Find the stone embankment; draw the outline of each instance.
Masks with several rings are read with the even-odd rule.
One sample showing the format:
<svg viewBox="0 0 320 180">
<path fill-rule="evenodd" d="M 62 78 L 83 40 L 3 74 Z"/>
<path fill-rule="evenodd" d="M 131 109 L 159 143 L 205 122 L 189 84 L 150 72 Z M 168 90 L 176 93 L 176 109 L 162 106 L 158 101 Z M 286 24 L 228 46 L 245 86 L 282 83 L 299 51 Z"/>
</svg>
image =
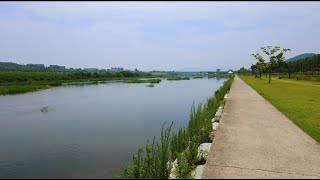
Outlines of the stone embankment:
<svg viewBox="0 0 320 180">
<path fill-rule="evenodd" d="M 212 144 L 213 143 L 202 143 L 198 148 L 198 160 L 200 161 L 202 160 L 206 162 L 208 158 L 208 155 L 210 151 Z M 212 126 L 213 130 L 211 136 L 213 139 L 214 142 L 214 132 L 217 130 L 221 116 L 222 116 L 224 105 L 224 103 L 222 103 L 218 109 L 215 114 L 215 116 L 212 120 Z M 203 165 L 198 165 L 192 173 L 193 178 L 196 179 L 201 179 L 202 174 L 205 166 Z M 171 173 L 169 179 L 176 179 L 175 173 L 174 173 L 178 164 L 177 163 L 177 158 L 173 163 L 172 161 L 172 166 Z M 228 96 L 228 92 L 224 97 L 225 100 L 227 100 Z"/>
</svg>

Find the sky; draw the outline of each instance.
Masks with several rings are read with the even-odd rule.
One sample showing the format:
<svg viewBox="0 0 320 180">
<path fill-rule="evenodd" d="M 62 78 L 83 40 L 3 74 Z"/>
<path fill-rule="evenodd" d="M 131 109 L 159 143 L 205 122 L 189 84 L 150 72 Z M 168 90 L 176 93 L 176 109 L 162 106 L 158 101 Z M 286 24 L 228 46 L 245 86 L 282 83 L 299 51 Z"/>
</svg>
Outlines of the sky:
<svg viewBox="0 0 320 180">
<path fill-rule="evenodd" d="M 236 70 L 242 67 L 248 68 L 256 61 L 250 54 L 261 52 L 260 47 L 267 46 L 279 46 L 283 48 L 290 48 L 292 51 L 285 54 L 286 59 L 304 53 L 320 53 L 320 2 L 266 2 L 206 2 L 177 2 L 145 2 L 141 1 L 133 2 L 0 2 L 0 61 L 4 62 L 44 64 L 48 66 L 52 64 L 63 65 L 69 68 L 99 68 L 123 67 L 131 70 L 136 69 L 144 71 L 159 70 L 173 71 L 194 70 L 206 71 L 218 68 L 225 70 L 232 69 Z"/>
</svg>

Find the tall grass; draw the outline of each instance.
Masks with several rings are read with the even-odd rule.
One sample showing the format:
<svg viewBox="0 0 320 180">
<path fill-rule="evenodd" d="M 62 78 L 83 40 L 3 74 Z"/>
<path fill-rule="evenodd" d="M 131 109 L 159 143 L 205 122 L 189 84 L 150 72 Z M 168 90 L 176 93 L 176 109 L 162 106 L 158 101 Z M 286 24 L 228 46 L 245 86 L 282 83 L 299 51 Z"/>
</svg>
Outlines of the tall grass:
<svg viewBox="0 0 320 180">
<path fill-rule="evenodd" d="M 28 92 L 35 91 L 43 89 L 47 89 L 49 87 L 46 85 L 17 85 L 5 86 L 1 86 L 0 84 L 0 95 L 11 94 L 17 94 L 26 93 Z"/>
<path fill-rule="evenodd" d="M 200 79 L 205 77 L 203 76 L 194 76 L 191 78 L 196 79 Z"/>
<path fill-rule="evenodd" d="M 156 142 L 154 137 L 151 145 L 147 144 L 144 148 L 139 148 L 137 155 L 133 156 L 133 163 L 126 168 L 125 168 L 120 177 L 131 179 L 146 179 L 150 178 L 155 179 L 159 178 L 164 179 L 168 179 L 171 171 L 171 162 L 177 159 L 176 177 L 181 178 L 191 178 L 191 172 L 196 165 L 203 163 L 202 160 L 198 159 L 198 148 L 201 143 L 211 142 L 212 122 L 212 118 L 214 118 L 215 113 L 224 100 L 224 95 L 230 90 L 234 75 L 229 80 L 225 81 L 222 87 L 215 91 L 214 96 L 207 99 L 207 102 L 203 104 L 200 103 L 196 108 L 193 102 L 191 108 L 189 122 L 187 128 L 181 128 L 176 132 L 171 132 L 171 130 L 173 123 L 167 128 L 163 123 L 160 142 Z"/>
<path fill-rule="evenodd" d="M 190 80 L 190 78 L 188 77 L 169 77 L 171 78 L 167 78 L 167 80 Z"/>
<path fill-rule="evenodd" d="M 144 79 L 146 80 L 138 79 L 132 79 L 128 80 L 124 80 L 123 82 L 126 83 L 160 83 L 161 81 L 161 79 Z"/>
<path fill-rule="evenodd" d="M 155 136 L 151 146 L 147 145 L 143 148 L 139 148 L 137 155 L 133 156 L 133 164 L 129 165 L 123 172 L 122 177 L 130 179 L 168 179 L 170 174 L 171 166 L 170 161 L 171 157 L 170 148 L 171 134 L 171 130 L 173 123 L 168 127 L 165 127 L 165 122 L 162 127 L 160 142 L 155 142 Z"/>
</svg>

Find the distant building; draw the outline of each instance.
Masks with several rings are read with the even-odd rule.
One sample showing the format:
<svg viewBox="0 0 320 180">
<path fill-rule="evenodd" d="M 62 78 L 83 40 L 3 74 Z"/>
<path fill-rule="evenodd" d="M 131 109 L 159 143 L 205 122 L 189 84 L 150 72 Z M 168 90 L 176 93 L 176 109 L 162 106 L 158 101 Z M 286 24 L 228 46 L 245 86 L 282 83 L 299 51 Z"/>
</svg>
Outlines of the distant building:
<svg viewBox="0 0 320 180">
<path fill-rule="evenodd" d="M 124 68 L 120 67 L 113 67 L 115 68 L 112 67 L 110 71 L 117 72 L 125 71 L 124 70 Z"/>
<path fill-rule="evenodd" d="M 84 71 L 91 72 L 98 72 L 100 70 L 97 68 L 84 68 Z"/>
<path fill-rule="evenodd" d="M 231 74 L 234 72 L 231 70 L 229 70 L 228 73 Z"/>
<path fill-rule="evenodd" d="M 219 74 L 220 70 L 221 69 L 216 69 L 216 73 L 217 71 Z"/>
<path fill-rule="evenodd" d="M 58 71 L 62 70 L 66 70 L 65 66 L 54 65 L 50 65 L 49 68 L 53 70 L 60 70 Z"/>
</svg>

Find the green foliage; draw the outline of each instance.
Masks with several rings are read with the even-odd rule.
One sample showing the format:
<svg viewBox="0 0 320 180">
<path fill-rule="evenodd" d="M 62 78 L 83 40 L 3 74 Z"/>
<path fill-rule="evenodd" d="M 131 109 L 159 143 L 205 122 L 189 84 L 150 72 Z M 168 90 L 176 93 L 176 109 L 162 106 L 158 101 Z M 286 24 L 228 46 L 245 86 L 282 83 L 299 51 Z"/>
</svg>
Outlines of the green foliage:
<svg viewBox="0 0 320 180">
<path fill-rule="evenodd" d="M 191 178 L 191 172 L 197 164 L 203 164 L 203 159 L 198 159 L 198 148 L 201 143 L 210 142 L 211 140 L 210 135 L 212 131 L 212 120 L 218 108 L 224 101 L 224 96 L 230 89 L 234 76 L 233 74 L 230 79 L 224 82 L 223 86 L 216 91 L 214 97 L 208 98 L 206 103 L 202 104 L 200 103 L 196 109 L 194 103 L 191 107 L 189 122 L 187 128 L 181 128 L 176 132 L 171 132 L 171 127 L 164 129 L 164 125 L 162 126 L 161 141 L 160 143 L 156 142 L 154 137 L 151 147 L 147 144 L 145 148 L 140 148 L 137 155 L 133 157 L 133 164 L 129 165 L 122 173 L 122 177 L 132 179 L 140 178 L 141 179 L 154 178 L 152 179 L 161 178 L 167 179 L 169 177 L 171 168 L 171 162 L 177 159 L 178 163 L 175 174 L 180 178 Z"/>
<path fill-rule="evenodd" d="M 45 85 L 17 85 L 5 86 L 1 86 L 0 84 L 0 95 L 7 94 L 17 94 L 24 93 L 28 92 L 33 91 L 44 89 L 46 89 L 49 87 Z"/>
<path fill-rule="evenodd" d="M 229 78 L 233 75 L 232 74 L 226 73 L 223 72 L 219 73 L 208 72 L 208 78 Z"/>
<path fill-rule="evenodd" d="M 171 130 L 173 122 L 169 127 L 165 128 L 165 122 L 162 126 L 160 142 L 156 142 L 154 137 L 151 147 L 147 144 L 145 148 L 139 148 L 137 155 L 133 156 L 133 164 L 127 166 L 124 170 L 122 174 L 122 178 L 133 179 L 168 179 L 170 174 L 171 168 L 171 164 L 169 163 L 171 158 L 170 144 L 171 138 Z"/>
<path fill-rule="evenodd" d="M 285 79 L 273 79 L 274 82 L 272 86 L 271 86 L 264 82 L 253 78 L 249 76 L 240 76 L 240 78 L 250 85 L 254 89 L 267 100 L 286 116 L 291 120 L 299 127 L 316 140 L 320 143 L 320 116 L 319 89 L 320 87 L 313 82 L 305 81 L 300 81 Z"/>
<path fill-rule="evenodd" d="M 271 83 L 271 76 L 273 72 L 279 70 L 281 66 L 282 66 L 285 64 L 284 59 L 285 59 L 283 55 L 288 51 L 291 51 L 291 49 L 285 48 L 284 47 L 281 51 L 279 46 L 273 46 L 275 47 L 269 46 L 265 46 L 267 47 L 263 47 L 259 48 L 263 51 L 264 55 L 265 53 L 268 57 L 268 62 L 258 53 L 254 54 L 250 54 L 257 60 L 257 63 L 251 68 L 255 68 L 256 78 L 258 73 L 261 80 L 261 74 L 264 72 L 268 72 L 269 76 L 269 83 Z"/>
<path fill-rule="evenodd" d="M 33 70 L 28 67 L 24 65 L 20 65 L 15 63 L 9 62 L 0 62 L 0 71 L 28 71 Z"/>
<path fill-rule="evenodd" d="M 62 82 L 55 81 L 48 84 L 51 86 L 61 86 L 62 84 Z"/>
<path fill-rule="evenodd" d="M 296 73 L 301 72 L 305 73 L 310 72 L 313 70 L 313 68 L 320 67 L 320 55 L 313 55 L 315 56 L 305 58 L 303 59 L 298 60 L 291 62 L 288 63 L 288 65 L 292 73 Z M 310 74 L 312 73 L 308 73 Z"/>
<path fill-rule="evenodd" d="M 0 72 L 0 84 L 3 84 L 12 82 L 16 83 L 23 82 L 46 81 L 57 81 L 61 80 L 65 81 L 69 80 L 86 79 L 97 79 L 104 80 L 102 79 L 121 78 L 129 78 L 148 77 L 152 77 L 151 74 L 147 73 L 139 72 L 134 72 L 122 71 L 124 72 L 119 72 L 113 73 L 109 72 L 101 73 L 93 72 L 95 73 L 87 72 Z"/>
<path fill-rule="evenodd" d="M 190 80 L 190 78 L 188 77 L 169 77 L 171 78 L 167 78 L 167 80 Z"/>
<path fill-rule="evenodd" d="M 190 173 L 192 170 L 192 168 L 188 162 L 188 160 L 186 156 L 186 153 L 184 152 L 182 152 L 178 154 L 177 161 L 178 165 L 176 169 L 176 177 L 180 179 L 188 179 L 192 178 Z"/>
<path fill-rule="evenodd" d="M 132 72 L 122 71 L 124 72 L 110 73 L 101 73 L 93 72 L 95 73 L 85 72 L 0 72 L 0 95 L 9 94 L 25 93 L 26 92 L 35 91 L 41 89 L 45 89 L 49 86 L 60 86 L 64 83 L 71 82 L 82 82 L 96 84 L 100 81 L 105 82 L 105 81 L 116 80 L 124 79 L 130 81 L 134 81 L 138 78 L 142 77 L 147 78 L 152 77 L 150 73 L 136 72 Z M 140 80 L 147 83 L 158 83 L 162 80 L 158 79 L 149 79 L 147 80 Z"/>
<path fill-rule="evenodd" d="M 250 72 L 249 69 L 246 69 L 243 67 L 239 69 L 238 74 L 247 75 L 249 75 Z"/>
<path fill-rule="evenodd" d="M 126 83 L 160 83 L 161 81 L 161 79 L 144 79 L 146 80 L 138 79 L 132 79 L 128 80 L 124 80 L 123 82 Z"/>
<path fill-rule="evenodd" d="M 203 76 L 194 76 L 191 78 L 196 79 L 201 79 L 205 77 Z"/>
<path fill-rule="evenodd" d="M 175 133 L 175 131 L 172 135 L 171 145 L 171 149 L 172 159 L 170 160 L 175 160 L 177 158 L 178 154 L 182 152 L 187 148 L 189 144 L 189 140 L 188 131 L 184 128 L 179 128 L 178 133 Z"/>
<path fill-rule="evenodd" d="M 311 57 L 318 54 L 312 53 L 304 53 L 299 55 L 298 55 L 294 57 L 290 58 L 286 60 L 287 63 L 296 61 L 302 59 L 304 59 L 308 57 Z"/>
</svg>

